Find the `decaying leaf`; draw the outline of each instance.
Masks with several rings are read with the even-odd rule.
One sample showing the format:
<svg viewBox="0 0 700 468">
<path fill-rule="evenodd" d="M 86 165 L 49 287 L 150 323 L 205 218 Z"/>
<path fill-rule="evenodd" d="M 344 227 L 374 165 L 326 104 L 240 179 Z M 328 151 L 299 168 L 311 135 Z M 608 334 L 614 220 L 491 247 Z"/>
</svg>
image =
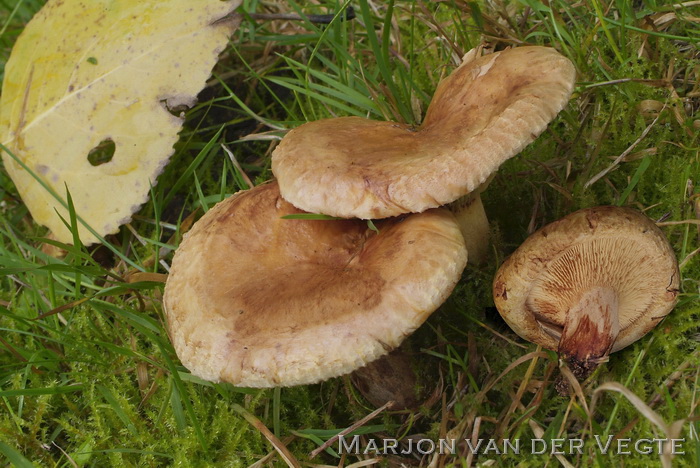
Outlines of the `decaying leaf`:
<svg viewBox="0 0 700 468">
<path fill-rule="evenodd" d="M 29 171 L 35 173 L 57 195 L 65 199 L 67 187 L 77 214 L 100 236 L 116 232 L 148 198 L 149 190 L 171 155 L 182 124 L 182 117 L 175 115 L 174 108 L 193 105 L 235 26 L 231 21 L 215 22 L 239 6 L 240 0 L 49 0 L 21 34 L 6 65 L 0 108 L 0 141 L 23 165 L 6 152 L 2 154 L 5 166 L 35 220 L 48 227 L 59 241 L 72 243 L 72 235 L 58 216 L 69 219 L 66 207 L 40 184 Z M 88 244 L 99 241 L 95 234 L 81 225 L 79 231 L 82 242 Z"/>
</svg>

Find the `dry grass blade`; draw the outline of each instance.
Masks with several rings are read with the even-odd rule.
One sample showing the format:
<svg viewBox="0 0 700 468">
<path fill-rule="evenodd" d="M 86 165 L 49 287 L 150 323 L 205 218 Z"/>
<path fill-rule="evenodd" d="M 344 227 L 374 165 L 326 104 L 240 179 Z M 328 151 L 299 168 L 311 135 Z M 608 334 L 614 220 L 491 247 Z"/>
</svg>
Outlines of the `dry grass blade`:
<svg viewBox="0 0 700 468">
<path fill-rule="evenodd" d="M 657 391 L 649 401 L 648 399 L 648 406 L 651 408 L 655 408 L 660 402 L 664 400 L 664 393 L 669 390 L 683 377 L 684 373 L 691 365 L 693 361 L 687 360 L 672 373 L 664 382 L 661 386 L 662 390 Z M 615 438 L 618 439 L 622 438 L 624 434 L 631 430 L 636 425 L 640 418 L 636 417 L 621 430 L 616 434 Z M 698 354 L 697 350 L 694 356 Z"/>
<path fill-rule="evenodd" d="M 624 160 L 627 155 L 631 153 L 634 149 L 648 134 L 658 121 L 662 113 L 666 106 L 664 103 L 664 107 L 659 111 L 659 115 L 650 123 L 636 140 L 622 153 L 615 159 L 611 165 L 591 178 L 589 181 L 584 184 L 584 188 L 587 188 L 599 180 L 606 175 Z"/>
<path fill-rule="evenodd" d="M 135 230 L 131 224 L 132 223 L 128 223 L 124 225 L 133 235 L 136 240 L 143 246 L 146 247 L 148 244 L 144 238 Z M 166 271 L 169 271 L 169 267 L 162 258 L 161 260 L 160 258 L 159 263 Z"/>
<path fill-rule="evenodd" d="M 534 420 L 530 419 L 529 424 L 536 438 L 542 439 L 544 435 L 544 431 Z M 554 455 L 561 464 L 563 466 L 566 468 L 575 468 L 562 454 L 555 453 Z"/>
<path fill-rule="evenodd" d="M 477 442 L 479 438 L 479 435 L 481 427 L 482 418 L 478 416 L 475 420 L 471 436 L 471 442 L 472 446 L 477 446 Z M 474 450 L 470 450 L 467 456 L 466 465 L 471 467 L 473 463 L 474 454 L 475 455 Z"/>
<path fill-rule="evenodd" d="M 292 455 L 284 444 L 257 418 L 241 406 L 234 403 L 231 408 L 240 415 L 242 416 L 270 442 L 277 451 L 288 466 L 292 468 L 301 468 L 301 465 L 297 459 Z"/>
<path fill-rule="evenodd" d="M 79 305 L 88 301 L 91 297 L 85 297 L 80 299 L 76 300 L 55 308 L 38 316 L 31 320 L 41 320 L 52 315 L 59 314 L 64 311 L 71 309 Z"/>
<path fill-rule="evenodd" d="M 276 454 L 276 450 L 273 450 L 262 458 L 258 460 L 252 464 L 247 467 L 249 468 L 260 468 L 266 465 Z M 285 446 L 294 440 L 295 436 L 291 435 L 283 439 L 282 442 Z"/>
<path fill-rule="evenodd" d="M 676 9 L 688 8 L 688 7 L 700 5 L 700 0 L 694 0 L 692 1 L 684 2 L 672 5 L 673 8 Z"/>
<path fill-rule="evenodd" d="M 473 398 L 475 408 L 486 398 L 486 394 L 502 379 L 517 367 L 527 361 L 539 358 L 548 358 L 549 356 L 546 352 L 540 351 L 535 351 L 522 356 L 517 359 L 508 365 L 505 370 L 494 379 L 487 383 Z M 477 409 L 472 409 L 466 416 L 459 421 L 459 423 L 448 432 L 447 439 L 464 439 L 464 434 L 472 428 L 472 422 L 475 422 L 477 418 Z M 451 408 L 454 403 L 449 406 Z"/>
<path fill-rule="evenodd" d="M 126 280 L 128 283 L 143 282 L 152 282 L 165 283 L 167 279 L 168 275 L 166 274 L 147 272 L 136 272 L 127 275 Z"/>
<path fill-rule="evenodd" d="M 439 430 L 439 437 L 442 439 L 446 439 L 447 433 L 447 425 L 449 416 L 447 409 L 447 396 L 445 392 L 441 392 L 441 414 Z M 433 457 L 428 466 L 430 468 L 436 468 L 444 466 L 444 462 L 441 458 L 439 453 L 435 453 Z M 442 372 L 440 372 L 440 381 L 439 388 L 442 388 Z"/>
<path fill-rule="evenodd" d="M 358 462 L 352 464 L 347 466 L 346 468 L 359 468 L 378 464 L 381 460 L 377 458 L 372 458 L 370 459 L 369 459 Z"/>
<path fill-rule="evenodd" d="M 679 269 L 683 269 L 693 257 L 700 253 L 700 248 L 698 248 L 693 251 L 686 256 L 679 264 Z"/>
<path fill-rule="evenodd" d="M 20 353 L 9 343 L 0 336 L 0 345 L 4 346 L 19 362 L 27 362 L 27 359 Z"/>
<path fill-rule="evenodd" d="M 659 226 L 670 226 L 687 224 L 691 224 L 700 225 L 700 220 L 698 219 L 686 219 L 688 220 L 673 221 L 657 222 L 656 225 Z"/>
<path fill-rule="evenodd" d="M 478 320 L 474 320 L 478 325 L 500 338 L 512 345 L 513 345 L 522 349 L 527 349 L 527 346 L 523 344 L 517 342 L 500 333 L 491 327 L 484 323 Z"/>
<path fill-rule="evenodd" d="M 515 368 L 521 364 L 530 360 L 536 359 L 540 357 L 544 358 L 548 358 L 548 353 L 541 351 L 535 351 L 522 356 L 511 363 L 506 368 L 497 378 L 490 382 L 481 390 L 476 398 L 485 396 L 486 393 L 492 389 L 494 385 L 509 373 Z"/>
<path fill-rule="evenodd" d="M 675 422 L 668 426 L 663 419 L 642 400 L 635 394 L 627 388 L 619 383 L 615 382 L 609 382 L 601 385 L 594 391 L 590 406 L 592 414 L 603 391 L 612 391 L 620 393 L 646 418 L 660 430 L 668 440 L 677 439 L 685 422 L 684 419 Z M 668 449 L 668 443 L 664 443 L 664 447 L 661 454 L 661 461 L 664 468 L 671 467 L 672 454 Z"/>
<path fill-rule="evenodd" d="M 592 420 L 592 409 L 589 408 L 580 383 L 571 371 L 566 365 L 560 366 L 560 371 L 567 380 L 574 393 L 581 403 L 588 417 L 589 422 L 593 421 Z"/>
<path fill-rule="evenodd" d="M 135 371 L 139 390 L 144 397 L 148 391 L 149 383 L 148 366 L 143 362 L 139 362 L 136 364 Z M 138 347 L 137 340 L 134 334 L 130 334 L 130 348 L 134 353 L 138 353 Z"/>
<path fill-rule="evenodd" d="M 310 458 L 314 458 L 321 452 L 325 450 L 338 440 L 340 437 L 348 434 L 362 426 L 382 412 L 387 409 L 390 409 L 394 405 L 394 401 L 390 401 L 345 429 L 326 441 L 326 442 L 310 453 Z"/>
<path fill-rule="evenodd" d="M 544 402 L 544 396 L 546 391 L 549 387 L 546 383 L 551 381 L 550 379 L 554 371 L 559 366 L 554 362 L 550 362 L 545 369 L 543 379 L 537 384 L 537 388 L 535 394 L 531 399 L 527 406 L 522 411 L 520 416 L 511 424 L 509 428 L 505 429 L 507 434 L 514 433 L 526 421 L 535 413 Z M 568 415 L 573 404 L 574 400 L 571 398 L 567 407 L 566 414 Z M 568 420 L 566 416 L 562 422 L 562 425 Z M 561 432 L 564 430 L 562 426 Z"/>
<path fill-rule="evenodd" d="M 158 369 L 156 374 L 148 390 L 144 395 L 141 400 L 138 407 L 140 408 L 155 394 L 159 387 L 159 379 L 163 377 L 164 373 L 163 369 Z"/>
<path fill-rule="evenodd" d="M 226 152 L 229 158 L 248 186 L 248 188 L 253 188 L 254 184 L 252 181 L 242 168 L 234 154 L 225 144 L 221 144 L 222 149 Z"/>
<path fill-rule="evenodd" d="M 268 132 L 263 132 L 246 135 L 239 138 L 239 141 L 280 141 L 282 138 L 279 131 L 266 131 Z"/>
<path fill-rule="evenodd" d="M 66 457 L 69 462 L 74 468 L 78 468 L 79 466 L 68 453 L 63 450 L 59 445 L 52 441 L 52 445 L 59 449 L 64 456 Z"/>
<path fill-rule="evenodd" d="M 637 81 L 637 80 L 630 78 L 623 78 L 621 79 L 611 80 L 595 83 L 594 83 L 587 85 L 588 89 L 597 87 L 606 86 L 630 82 Z"/>
<path fill-rule="evenodd" d="M 651 422 L 665 432 L 667 432 L 668 427 L 661 417 L 650 408 L 636 395 L 627 388 L 616 382 L 608 382 L 601 385 L 594 391 L 590 406 L 592 410 L 594 410 L 602 392 L 605 391 L 614 391 L 623 394 L 633 405 L 639 411 Z"/>
<path fill-rule="evenodd" d="M 698 194 L 695 199 L 693 204 L 695 217 L 700 220 L 700 194 Z M 698 237 L 699 242 L 700 240 L 700 224 L 698 224 L 697 229 Z"/>
<path fill-rule="evenodd" d="M 538 357 L 534 357 L 531 361 L 526 372 L 524 377 L 521 382 L 510 406 L 501 421 L 499 421 L 499 425 L 496 431 L 499 437 L 502 436 L 503 432 L 508 426 L 510 420 L 515 413 L 516 408 L 520 405 L 522 405 L 521 400 L 526 390 L 534 372 L 538 361 Z M 537 351 L 541 351 L 541 347 L 539 345 Z"/>
</svg>

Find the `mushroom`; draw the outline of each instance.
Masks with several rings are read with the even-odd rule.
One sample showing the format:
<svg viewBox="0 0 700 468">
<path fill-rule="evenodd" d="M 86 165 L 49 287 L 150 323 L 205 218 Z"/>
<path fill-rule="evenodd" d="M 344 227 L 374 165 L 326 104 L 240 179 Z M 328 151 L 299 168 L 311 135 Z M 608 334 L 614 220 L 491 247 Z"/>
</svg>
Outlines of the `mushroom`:
<svg viewBox="0 0 700 468">
<path fill-rule="evenodd" d="M 279 183 L 282 196 L 295 206 L 306 211 L 348 218 L 374 219 L 421 211 L 449 203 L 477 188 L 506 160 L 516 154 L 537 137 L 566 104 L 573 89 L 575 73 L 572 63 L 553 49 L 533 46 L 512 49 L 487 55 L 465 62 L 439 84 L 422 124 L 418 129 L 405 124 L 352 117 L 325 119 L 306 123 L 288 132 L 272 154 L 272 169 Z M 333 190 L 318 190 L 318 186 L 335 188 Z"/>
<path fill-rule="evenodd" d="M 389 352 L 418 327 L 449 296 L 466 264 L 467 254 L 462 236 L 453 215 L 446 209 L 433 209 L 420 214 L 377 222 L 379 233 L 369 230 L 366 222 L 358 220 L 281 219 L 300 212 L 280 196 L 277 184 L 273 182 L 239 193 L 215 205 L 189 231 L 175 254 L 165 289 L 164 304 L 171 340 L 181 361 L 194 374 L 210 381 L 226 381 L 240 386 L 263 387 L 309 384 L 347 373 Z"/>
<path fill-rule="evenodd" d="M 357 117 L 345 117 L 320 120 L 304 124 L 288 132 L 273 152 L 271 168 L 279 183 L 282 196 L 295 206 L 306 211 L 347 218 L 374 219 L 419 212 L 450 203 L 482 187 L 502 163 L 519 152 L 537 137 L 566 104 L 574 86 L 575 70 L 571 62 L 551 48 L 531 46 L 511 49 L 476 58 L 465 58 L 462 64 L 439 84 L 422 124 L 418 127 L 387 121 L 374 121 Z M 474 241 L 481 253 L 469 258 L 482 260 L 488 243 L 488 222 L 477 194 L 467 200 L 475 202 L 470 209 L 457 212 L 465 239 Z"/>
<path fill-rule="evenodd" d="M 494 279 L 493 292 L 495 304 L 505 321 L 522 338 L 558 352 L 577 378 L 583 380 L 611 353 L 619 350 L 639 339 L 659 323 L 675 306 L 679 289 L 679 269 L 673 250 L 659 228 L 643 214 L 629 208 L 602 206 L 577 211 L 540 229 L 528 238 L 501 266 Z"/>
</svg>

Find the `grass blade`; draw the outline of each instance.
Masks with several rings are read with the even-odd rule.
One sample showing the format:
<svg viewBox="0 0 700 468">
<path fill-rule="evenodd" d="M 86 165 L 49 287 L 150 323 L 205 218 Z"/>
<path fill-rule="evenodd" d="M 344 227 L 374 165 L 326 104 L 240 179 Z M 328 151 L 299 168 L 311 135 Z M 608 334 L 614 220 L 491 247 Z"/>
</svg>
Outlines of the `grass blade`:
<svg viewBox="0 0 700 468">
<path fill-rule="evenodd" d="M 19 468 L 35 468 L 35 465 L 26 458 L 19 452 L 13 448 L 6 444 L 0 441 L 0 453 L 2 453 L 14 467 Z"/>
</svg>

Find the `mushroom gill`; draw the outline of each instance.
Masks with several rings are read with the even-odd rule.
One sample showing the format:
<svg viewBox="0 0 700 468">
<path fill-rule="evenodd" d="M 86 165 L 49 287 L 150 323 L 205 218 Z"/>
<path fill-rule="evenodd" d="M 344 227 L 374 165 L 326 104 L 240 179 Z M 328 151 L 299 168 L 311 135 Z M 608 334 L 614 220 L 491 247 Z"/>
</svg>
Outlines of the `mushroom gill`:
<svg viewBox="0 0 700 468">
<path fill-rule="evenodd" d="M 612 352 L 619 350 L 640 338 L 660 322 L 675 306 L 679 283 L 678 265 L 674 253 L 660 229 L 644 215 L 632 209 L 606 206 L 580 210 L 542 228 L 527 239 L 501 266 L 494 280 L 494 301 L 505 321 L 523 338 L 558 352 L 579 379 L 584 379 Z"/>
</svg>

